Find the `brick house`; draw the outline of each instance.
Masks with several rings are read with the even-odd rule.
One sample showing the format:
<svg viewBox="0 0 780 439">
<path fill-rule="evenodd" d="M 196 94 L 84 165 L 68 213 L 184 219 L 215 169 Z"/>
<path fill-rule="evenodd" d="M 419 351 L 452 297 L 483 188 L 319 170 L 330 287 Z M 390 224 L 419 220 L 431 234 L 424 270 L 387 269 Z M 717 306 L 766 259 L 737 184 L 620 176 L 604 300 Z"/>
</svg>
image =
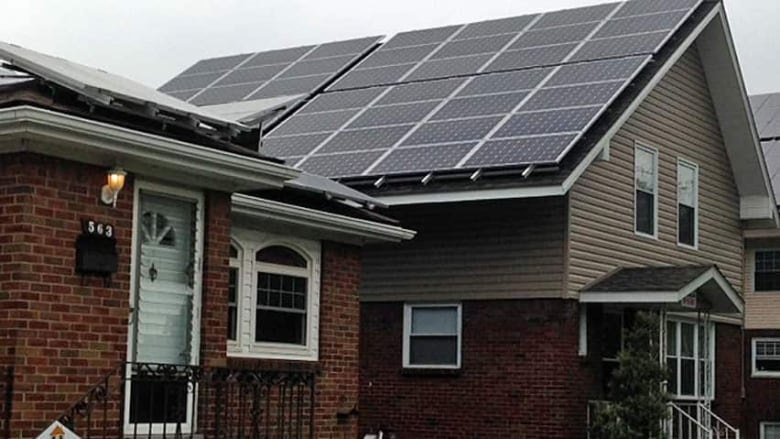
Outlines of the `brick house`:
<svg viewBox="0 0 780 439">
<path fill-rule="evenodd" d="M 204 60 L 161 87 L 162 92 L 207 107 L 284 97 L 289 106 L 264 127 L 261 152 L 285 158 L 294 167 L 331 178 L 375 197 L 390 206 L 389 214 L 417 232 L 416 239 L 396 245 L 375 244 L 363 248 L 360 354 L 360 433 L 384 431 L 400 438 L 439 437 L 514 437 L 581 438 L 587 436 L 590 411 L 602 400 L 622 342 L 622 332 L 638 309 L 659 310 L 664 322 L 660 330 L 661 360 L 671 372 L 666 387 L 673 399 L 667 424 L 673 437 L 706 437 L 716 429 L 733 437 L 741 430 L 757 438 L 746 411 L 742 341 L 745 298 L 745 235 L 779 227 L 774 195 L 751 115 L 723 7 L 720 1 L 678 0 L 623 2 L 402 33 L 362 48 L 357 58 L 311 46 Z M 304 99 L 287 78 L 309 78 Z"/>
<path fill-rule="evenodd" d="M 759 437 L 768 439 L 780 436 L 780 407 L 777 402 L 780 398 L 780 349 L 780 312 L 780 302 L 776 294 L 780 287 L 777 283 L 778 267 L 775 258 L 778 254 L 778 235 L 773 228 L 746 232 L 745 273 L 744 287 L 746 306 L 744 348 L 746 411 L 745 427 L 748 437 Z M 780 180 L 777 173 L 779 163 L 775 156 L 778 136 L 777 123 L 778 94 L 751 96 L 751 103 L 757 128 L 776 195 L 780 189 Z"/>
<path fill-rule="evenodd" d="M 0 54 L 9 69 L 0 83 L 0 337 L 0 365 L 3 369 L 2 434 L 6 437 L 34 437 L 56 419 L 83 437 L 192 434 L 208 437 L 235 437 L 249 431 L 323 438 L 357 436 L 359 298 L 362 244 L 410 239 L 414 234 L 371 209 L 383 203 L 333 182 L 296 170 L 257 152 L 258 128 L 203 110 L 111 74 L 3 43 Z"/>
</svg>

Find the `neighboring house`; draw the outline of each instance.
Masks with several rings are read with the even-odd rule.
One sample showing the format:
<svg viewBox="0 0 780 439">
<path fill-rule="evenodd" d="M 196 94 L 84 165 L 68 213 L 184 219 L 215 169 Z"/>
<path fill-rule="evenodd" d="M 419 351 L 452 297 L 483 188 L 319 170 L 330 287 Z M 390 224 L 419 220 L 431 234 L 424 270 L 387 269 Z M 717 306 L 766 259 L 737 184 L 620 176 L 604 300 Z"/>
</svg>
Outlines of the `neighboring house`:
<svg viewBox="0 0 780 439">
<path fill-rule="evenodd" d="M 661 310 L 664 320 L 659 336 L 671 379 L 665 386 L 674 399 L 669 426 L 672 437 L 708 437 L 710 428 L 734 434 L 745 426 L 742 349 L 745 272 L 743 235 L 755 229 L 777 229 L 778 219 L 773 192 L 753 123 L 722 4 L 712 0 L 636 0 L 561 11 L 402 33 L 372 47 L 348 66 L 333 53 L 329 61 L 311 62 L 314 46 L 201 61 L 203 82 L 190 69 L 161 88 L 198 106 L 252 100 L 279 89 L 286 75 L 302 75 L 317 86 L 313 97 L 291 102 L 264 131 L 261 152 L 285 158 L 296 167 L 362 190 L 391 205 L 390 214 L 419 233 L 414 240 L 394 246 L 372 245 L 364 249 L 364 268 L 361 288 L 360 431 L 394 432 L 398 438 L 443 437 L 514 437 L 581 438 L 586 436 L 590 408 L 606 397 L 605 388 L 621 345 L 621 333 L 637 309 Z M 342 69 L 333 77 L 319 74 L 325 67 Z M 747 437 L 758 438 L 752 426 Z"/>
<path fill-rule="evenodd" d="M 116 76 L 2 42 L 0 57 L 18 76 L 0 78 L 0 364 L 3 368 L 1 437 L 35 437 L 56 419 L 83 437 L 171 437 L 175 434 L 213 438 L 264 433 L 265 437 L 353 437 L 357 436 L 359 283 L 362 244 L 411 239 L 413 233 L 370 209 L 383 203 L 334 182 L 302 172 L 257 152 L 258 128 L 237 121 L 256 122 L 263 114 L 273 114 L 280 102 L 230 110 L 225 118 Z"/>
<path fill-rule="evenodd" d="M 746 431 L 749 437 L 773 438 L 780 437 L 780 355 L 780 269 L 780 236 L 775 229 L 746 231 L 746 272 L 744 287 L 746 304 L 745 319 L 745 343 Z M 753 112 L 775 193 L 780 193 L 780 184 L 778 147 L 780 136 L 780 94 L 751 96 Z"/>
</svg>

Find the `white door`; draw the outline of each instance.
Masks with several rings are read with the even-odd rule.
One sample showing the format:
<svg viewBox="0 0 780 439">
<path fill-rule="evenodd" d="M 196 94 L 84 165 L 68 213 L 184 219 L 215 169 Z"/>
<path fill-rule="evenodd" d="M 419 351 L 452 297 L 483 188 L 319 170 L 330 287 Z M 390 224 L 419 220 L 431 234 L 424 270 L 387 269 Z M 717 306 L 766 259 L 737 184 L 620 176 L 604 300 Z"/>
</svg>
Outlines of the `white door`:
<svg viewBox="0 0 780 439">
<path fill-rule="evenodd" d="M 181 194 L 171 195 L 139 189 L 137 197 L 136 228 L 135 289 L 129 353 L 131 362 L 176 365 L 195 365 L 198 360 L 199 339 L 197 332 L 199 313 L 200 281 L 199 277 L 200 241 L 199 213 L 202 203 L 197 193 L 190 197 Z M 193 416 L 193 387 L 183 379 L 151 380 L 133 373 L 131 367 L 128 372 L 126 429 L 139 433 L 155 433 L 162 431 L 189 430 Z M 146 370 L 154 372 L 158 366 L 151 366 Z"/>
</svg>

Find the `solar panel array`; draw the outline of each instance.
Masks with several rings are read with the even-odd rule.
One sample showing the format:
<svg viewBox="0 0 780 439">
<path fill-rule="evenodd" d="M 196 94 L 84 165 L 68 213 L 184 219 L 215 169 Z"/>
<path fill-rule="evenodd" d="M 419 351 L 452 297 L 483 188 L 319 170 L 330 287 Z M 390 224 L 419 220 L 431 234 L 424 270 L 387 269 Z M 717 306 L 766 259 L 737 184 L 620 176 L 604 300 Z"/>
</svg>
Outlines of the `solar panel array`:
<svg viewBox="0 0 780 439">
<path fill-rule="evenodd" d="M 312 173 L 337 178 L 359 177 L 558 163 L 690 15 L 702 0 L 635 0 L 624 2 L 402 33 L 389 40 L 269 134 L 264 141 L 263 152 L 287 159 L 290 164 Z"/>
<path fill-rule="evenodd" d="M 318 89 L 361 57 L 380 41 L 380 37 L 365 38 L 262 52 L 237 55 L 201 60 L 159 88 L 163 92 L 196 105 L 214 105 L 246 100 L 253 100 L 281 96 L 311 93 Z"/>
</svg>

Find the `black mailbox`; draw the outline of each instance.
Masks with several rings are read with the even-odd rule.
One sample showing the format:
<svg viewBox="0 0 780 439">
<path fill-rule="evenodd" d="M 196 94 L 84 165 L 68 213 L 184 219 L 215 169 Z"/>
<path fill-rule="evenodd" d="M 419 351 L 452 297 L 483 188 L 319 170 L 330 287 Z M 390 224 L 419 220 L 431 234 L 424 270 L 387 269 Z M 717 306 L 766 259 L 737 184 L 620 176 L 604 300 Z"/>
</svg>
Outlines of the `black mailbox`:
<svg viewBox="0 0 780 439">
<path fill-rule="evenodd" d="M 83 223 L 83 233 L 77 238 L 76 245 L 76 271 L 84 276 L 88 274 L 109 277 L 118 270 L 118 256 L 116 248 L 116 242 L 113 231 L 113 226 L 103 224 L 90 220 L 85 220 Z"/>
</svg>

